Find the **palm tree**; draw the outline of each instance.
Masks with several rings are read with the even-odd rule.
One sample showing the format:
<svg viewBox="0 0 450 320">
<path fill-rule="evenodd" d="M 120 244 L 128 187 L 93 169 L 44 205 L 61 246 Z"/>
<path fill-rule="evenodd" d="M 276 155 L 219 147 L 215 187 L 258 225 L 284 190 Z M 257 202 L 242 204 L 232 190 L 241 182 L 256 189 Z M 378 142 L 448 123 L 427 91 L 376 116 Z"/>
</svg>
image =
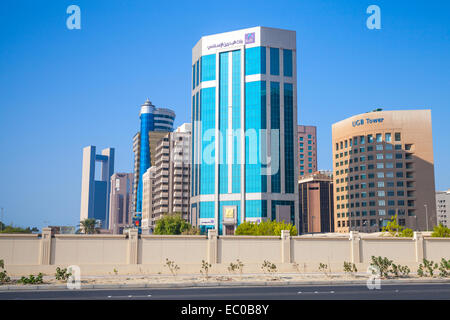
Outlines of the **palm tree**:
<svg viewBox="0 0 450 320">
<path fill-rule="evenodd" d="M 99 229 L 96 225 L 96 219 L 92 218 L 88 218 L 81 221 L 80 220 L 79 228 L 76 233 L 93 234 L 100 233 L 100 227 Z"/>
</svg>

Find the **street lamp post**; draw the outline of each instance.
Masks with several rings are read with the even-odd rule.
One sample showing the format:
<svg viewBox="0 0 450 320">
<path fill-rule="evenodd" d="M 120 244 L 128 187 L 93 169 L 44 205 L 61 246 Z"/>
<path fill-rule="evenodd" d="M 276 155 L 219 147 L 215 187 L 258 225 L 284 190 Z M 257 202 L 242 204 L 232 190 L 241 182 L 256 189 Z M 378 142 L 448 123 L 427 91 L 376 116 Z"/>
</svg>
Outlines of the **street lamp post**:
<svg viewBox="0 0 450 320">
<path fill-rule="evenodd" d="M 429 231 L 428 222 L 428 217 L 427 204 L 424 204 L 425 209 L 426 213 L 426 225 L 427 231 Z"/>
</svg>

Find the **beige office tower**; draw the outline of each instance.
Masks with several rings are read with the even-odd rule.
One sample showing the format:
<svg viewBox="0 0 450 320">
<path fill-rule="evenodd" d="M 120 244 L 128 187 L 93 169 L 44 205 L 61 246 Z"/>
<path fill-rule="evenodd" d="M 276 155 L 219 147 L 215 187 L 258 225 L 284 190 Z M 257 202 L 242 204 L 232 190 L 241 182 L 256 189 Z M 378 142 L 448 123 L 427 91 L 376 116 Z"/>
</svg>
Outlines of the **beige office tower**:
<svg viewBox="0 0 450 320">
<path fill-rule="evenodd" d="M 299 178 L 313 174 L 317 171 L 317 130 L 316 126 L 297 125 L 297 142 L 298 154 Z"/>
<path fill-rule="evenodd" d="M 114 234 L 122 234 L 125 227 L 131 224 L 132 206 L 132 197 L 133 173 L 116 173 L 111 176 L 111 185 L 109 213 L 109 229 Z"/>
<path fill-rule="evenodd" d="M 364 232 L 379 232 L 393 216 L 397 215 L 399 224 L 415 230 L 423 231 L 431 228 L 436 222 L 435 186 L 432 133 L 431 110 L 382 111 L 378 110 L 354 116 L 332 125 L 332 135 L 335 207 L 335 232 L 348 232 L 352 230 Z"/>
<path fill-rule="evenodd" d="M 144 174 L 143 181 L 142 227 L 143 233 L 153 233 L 157 220 L 161 218 L 164 213 L 180 213 L 185 220 L 189 222 L 190 186 L 191 124 L 185 123 L 173 132 L 169 133 L 162 139 L 158 143 L 155 149 L 155 164 Z"/>
</svg>

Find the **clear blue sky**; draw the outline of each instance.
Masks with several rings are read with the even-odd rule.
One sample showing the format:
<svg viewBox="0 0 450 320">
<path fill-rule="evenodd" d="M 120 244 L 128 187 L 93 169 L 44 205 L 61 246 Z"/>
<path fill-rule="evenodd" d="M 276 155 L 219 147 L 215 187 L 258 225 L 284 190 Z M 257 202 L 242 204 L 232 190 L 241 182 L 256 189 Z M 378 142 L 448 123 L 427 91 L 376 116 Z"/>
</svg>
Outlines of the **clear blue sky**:
<svg viewBox="0 0 450 320">
<path fill-rule="evenodd" d="M 411 109 L 432 108 L 436 189 L 450 189 L 450 153 L 449 132 L 450 104 L 450 1 L 424 1 L 335 1 L 316 0 L 302 1 L 234 1 L 42 1 L 2 0 L 0 4 L 0 207 L 5 207 L 5 222 L 21 226 L 74 225 L 79 221 L 81 181 L 82 147 L 95 144 L 98 149 L 116 147 L 115 169 L 119 172 L 131 172 L 133 165 L 132 138 L 139 128 L 139 107 L 148 96 L 156 106 L 173 108 L 177 112 L 176 125 L 190 120 L 191 50 L 201 36 L 260 25 L 295 30 L 297 34 L 299 123 L 318 126 L 318 156 L 320 169 L 331 169 L 331 124 L 350 116 L 380 107 L 387 109 Z M 71 3 L 81 7 L 81 30 L 67 30 L 66 25 L 66 9 Z M 366 29 L 366 7 L 376 3 L 381 9 L 381 30 Z"/>
</svg>

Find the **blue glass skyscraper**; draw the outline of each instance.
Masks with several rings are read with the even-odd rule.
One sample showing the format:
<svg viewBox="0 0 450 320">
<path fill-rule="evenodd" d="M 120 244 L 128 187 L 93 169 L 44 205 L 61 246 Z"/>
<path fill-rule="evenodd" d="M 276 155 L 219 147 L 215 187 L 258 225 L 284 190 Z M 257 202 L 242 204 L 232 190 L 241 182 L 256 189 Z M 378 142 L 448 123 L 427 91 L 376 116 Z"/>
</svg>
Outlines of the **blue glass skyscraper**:
<svg viewBox="0 0 450 320">
<path fill-rule="evenodd" d="M 245 221 L 282 220 L 299 225 L 296 213 L 298 207 L 296 138 L 297 134 L 296 67 L 296 31 L 259 27 L 230 32 L 202 37 L 192 50 L 192 147 L 191 222 L 203 229 L 216 228 L 220 234 L 233 234 L 236 226 Z"/>
<path fill-rule="evenodd" d="M 157 142 L 166 134 L 173 131 L 173 123 L 175 118 L 175 114 L 172 110 L 163 108 L 157 108 L 147 99 L 145 103 L 141 106 L 140 117 L 140 131 L 133 137 L 133 150 L 135 155 L 135 159 L 133 205 L 135 213 L 140 213 L 142 210 L 142 176 L 152 164 L 152 154 L 154 151 Z"/>
</svg>

